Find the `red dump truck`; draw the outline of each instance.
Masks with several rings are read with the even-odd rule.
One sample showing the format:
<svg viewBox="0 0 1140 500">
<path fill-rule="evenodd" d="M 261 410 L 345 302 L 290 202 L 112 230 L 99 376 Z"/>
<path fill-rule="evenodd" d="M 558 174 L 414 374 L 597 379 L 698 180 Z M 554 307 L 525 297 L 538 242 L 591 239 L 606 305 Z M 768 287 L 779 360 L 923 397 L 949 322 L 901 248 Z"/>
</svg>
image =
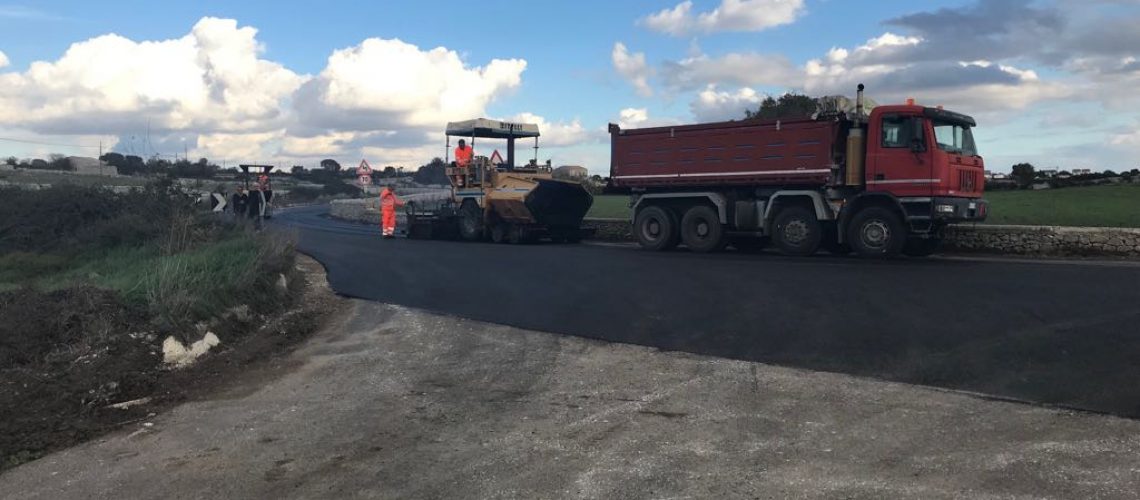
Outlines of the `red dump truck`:
<svg viewBox="0 0 1140 500">
<path fill-rule="evenodd" d="M 611 165 L 609 191 L 631 194 L 633 232 L 644 249 L 667 250 L 682 243 L 695 252 L 711 252 L 732 245 L 745 250 L 770 243 L 787 255 L 810 255 L 822 248 L 841 253 L 853 251 L 866 256 L 904 254 L 922 256 L 937 250 L 943 229 L 949 223 L 985 220 L 988 205 L 983 198 L 984 164 L 976 149 L 971 130 L 976 124 L 974 118 L 946 110 L 912 104 L 876 106 L 865 112 L 862 84 L 853 107 L 841 103 L 810 118 L 764 121 L 750 120 L 624 130 L 610 123 Z"/>
</svg>

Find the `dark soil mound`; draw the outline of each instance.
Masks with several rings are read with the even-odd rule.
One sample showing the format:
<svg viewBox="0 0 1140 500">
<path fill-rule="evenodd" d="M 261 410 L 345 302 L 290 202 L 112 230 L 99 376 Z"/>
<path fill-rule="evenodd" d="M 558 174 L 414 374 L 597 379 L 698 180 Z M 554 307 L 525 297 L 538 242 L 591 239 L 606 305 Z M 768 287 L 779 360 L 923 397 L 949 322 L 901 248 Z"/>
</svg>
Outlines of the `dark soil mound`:
<svg viewBox="0 0 1140 500">
<path fill-rule="evenodd" d="M 46 293 L 25 289 L 0 294 L 0 455 L 4 460 L 0 468 L 33 458 L 48 450 L 83 439 L 137 416 L 128 411 L 101 412 L 108 404 L 130 400 L 148 394 L 154 386 L 161 355 L 158 342 L 152 334 L 130 330 L 146 323 L 143 312 L 125 304 L 115 292 L 88 287 L 80 287 Z"/>
</svg>

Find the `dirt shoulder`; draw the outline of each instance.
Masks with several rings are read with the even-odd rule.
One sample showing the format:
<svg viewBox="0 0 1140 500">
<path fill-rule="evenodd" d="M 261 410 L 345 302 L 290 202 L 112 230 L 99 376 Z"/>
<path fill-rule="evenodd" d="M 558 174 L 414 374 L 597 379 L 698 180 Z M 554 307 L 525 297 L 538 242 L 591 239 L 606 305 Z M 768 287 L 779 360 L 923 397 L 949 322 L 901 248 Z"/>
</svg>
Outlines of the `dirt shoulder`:
<svg viewBox="0 0 1140 500">
<path fill-rule="evenodd" d="M 0 492 L 21 498 L 215 497 L 228 498 L 993 498 L 1132 498 L 1140 488 L 1140 421 L 996 401 L 930 388 L 539 333 L 354 299 L 351 308 L 289 356 L 267 365 L 264 378 L 248 371 L 234 389 L 189 401 L 151 419 L 154 426 L 120 433 L 45 458 L 0 475 Z"/>
<path fill-rule="evenodd" d="M 90 287 L 65 289 L 45 295 L 51 300 L 28 303 L 5 304 L 5 321 L 41 321 L 69 323 L 70 328 L 47 325 L 22 329 L 28 331 L 74 332 L 72 338 L 46 339 L 8 338 L 0 354 L 30 357 L 0 369 L 0 471 L 125 427 L 144 426 L 148 420 L 179 403 L 234 389 L 234 380 L 255 377 L 264 379 L 280 371 L 283 357 L 322 324 L 341 304 L 327 286 L 322 266 L 310 258 L 298 255 L 295 277 L 303 280 L 303 285 L 294 287 L 293 305 L 267 317 L 252 313 L 237 314 L 218 334 L 223 343 L 190 368 L 171 370 L 162 366 L 162 339 L 138 326 L 146 324 L 145 313 L 124 305 L 113 293 Z M 18 317 L 19 311 L 38 310 L 23 320 Z M 24 300 L 14 295 L 14 302 Z"/>
</svg>

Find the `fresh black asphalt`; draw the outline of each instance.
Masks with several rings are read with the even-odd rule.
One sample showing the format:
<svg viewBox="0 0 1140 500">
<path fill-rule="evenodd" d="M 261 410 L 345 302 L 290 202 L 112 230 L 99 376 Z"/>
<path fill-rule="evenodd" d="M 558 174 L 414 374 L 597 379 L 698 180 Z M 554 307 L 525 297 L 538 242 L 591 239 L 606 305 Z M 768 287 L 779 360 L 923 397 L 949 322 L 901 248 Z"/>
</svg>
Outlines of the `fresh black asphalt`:
<svg viewBox="0 0 1140 500">
<path fill-rule="evenodd" d="M 930 258 L 875 261 L 821 255 L 809 258 L 740 254 L 653 253 L 621 246 L 539 244 L 522 246 L 380 238 L 378 228 L 327 219 L 327 207 L 305 207 L 278 212 L 274 226 L 298 231 L 299 248 L 325 265 L 333 289 L 345 295 L 524 328 L 688 352 L 979 392 L 993 396 L 1140 417 L 1140 265 Z"/>
</svg>

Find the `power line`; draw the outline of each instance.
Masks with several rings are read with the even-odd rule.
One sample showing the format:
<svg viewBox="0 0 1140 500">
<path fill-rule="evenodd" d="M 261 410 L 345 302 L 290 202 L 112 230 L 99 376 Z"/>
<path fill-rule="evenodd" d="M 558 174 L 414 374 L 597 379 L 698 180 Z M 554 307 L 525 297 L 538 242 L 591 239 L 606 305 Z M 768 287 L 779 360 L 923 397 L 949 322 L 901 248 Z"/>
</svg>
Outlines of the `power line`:
<svg viewBox="0 0 1140 500">
<path fill-rule="evenodd" d="M 5 141 L 30 144 L 54 146 L 64 147 L 83 148 L 98 149 L 99 145 L 84 145 L 74 144 L 56 143 L 21 139 L 2 137 L 0 137 L 0 141 Z"/>
</svg>

